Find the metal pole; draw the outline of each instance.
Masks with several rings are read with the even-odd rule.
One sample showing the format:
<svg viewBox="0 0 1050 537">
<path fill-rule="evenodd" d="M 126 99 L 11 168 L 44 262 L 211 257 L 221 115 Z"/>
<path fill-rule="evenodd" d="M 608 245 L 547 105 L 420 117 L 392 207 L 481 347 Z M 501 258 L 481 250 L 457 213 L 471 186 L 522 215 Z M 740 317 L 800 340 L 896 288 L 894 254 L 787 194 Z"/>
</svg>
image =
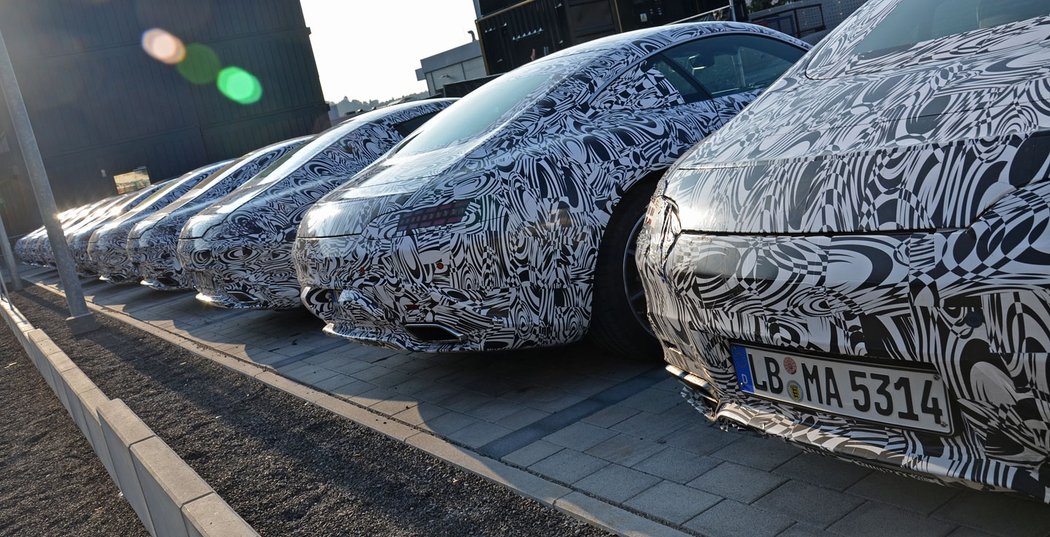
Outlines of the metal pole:
<svg viewBox="0 0 1050 537">
<path fill-rule="evenodd" d="M 730 18 L 733 21 L 737 21 L 737 15 L 736 13 L 734 0 L 729 0 Z"/>
<path fill-rule="evenodd" d="M 11 301 L 10 294 L 3 279 L 4 278 L 0 278 L 0 298 L 8 302 L 8 305 L 13 307 L 13 303 Z"/>
<path fill-rule="evenodd" d="M 0 31 L 0 89 L 5 95 L 12 122 L 23 156 L 41 216 L 49 238 L 71 316 L 67 319 L 67 323 L 74 334 L 86 333 L 97 328 L 97 323 L 86 305 L 79 279 L 75 271 L 75 266 L 61 225 L 57 218 L 58 211 L 27 110 L 17 80 L 12 62 L 3 35 Z"/>
<path fill-rule="evenodd" d="M 6 230 L 2 217 L 0 217 L 0 249 L 6 262 L 8 270 L 11 276 L 12 282 L 12 288 L 17 291 L 22 290 L 22 283 L 18 272 L 17 265 Z"/>
</svg>

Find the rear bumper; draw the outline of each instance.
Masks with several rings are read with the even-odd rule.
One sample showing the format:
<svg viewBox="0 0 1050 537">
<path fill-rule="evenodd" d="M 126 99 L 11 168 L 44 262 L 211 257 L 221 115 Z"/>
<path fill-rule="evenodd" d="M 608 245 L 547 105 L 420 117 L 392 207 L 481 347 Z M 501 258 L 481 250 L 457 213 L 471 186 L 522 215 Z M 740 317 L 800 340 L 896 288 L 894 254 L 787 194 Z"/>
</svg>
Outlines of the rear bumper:
<svg viewBox="0 0 1050 537">
<path fill-rule="evenodd" d="M 363 343 L 427 352 L 491 351 L 564 344 L 581 339 L 585 334 L 589 319 L 589 300 L 583 305 L 570 297 L 588 296 L 589 286 L 567 289 L 563 286 L 525 285 L 508 277 L 486 273 L 486 263 L 465 261 L 454 267 L 448 254 L 420 251 L 421 238 L 397 242 L 364 239 L 360 235 L 328 238 L 298 239 L 295 244 L 294 261 L 302 289 L 301 298 L 307 309 L 327 323 L 326 332 Z M 467 240 L 490 241 L 483 232 Z M 419 266 L 420 259 L 430 259 L 425 266 Z"/>
<path fill-rule="evenodd" d="M 359 288 L 328 289 L 304 285 L 301 298 L 308 310 L 326 322 L 325 333 L 350 339 L 363 344 L 423 352 L 473 352 L 506 350 L 543 344 L 521 337 L 538 331 L 535 325 L 517 324 L 513 315 L 507 315 L 504 305 L 507 296 L 519 293 L 522 289 L 492 289 L 487 300 L 484 292 L 465 293 L 455 290 L 412 289 L 400 288 L 397 299 L 381 291 L 362 293 Z"/>
<path fill-rule="evenodd" d="M 976 488 L 1011 489 L 1050 502 L 1050 376 L 1046 375 L 1050 334 L 1044 324 L 1050 310 L 1050 278 L 1009 267 L 1015 252 L 973 246 L 989 228 L 895 235 L 774 237 L 676 234 L 672 237 L 643 232 L 639 257 L 652 323 L 665 348 L 665 359 L 677 372 L 704 380 L 705 387 L 690 386 L 691 400 L 708 418 L 750 428 L 853 461 Z M 738 340 L 798 352 L 921 363 L 941 374 L 960 418 L 951 437 L 907 430 L 753 397 L 739 390 L 729 345 Z"/>
</svg>

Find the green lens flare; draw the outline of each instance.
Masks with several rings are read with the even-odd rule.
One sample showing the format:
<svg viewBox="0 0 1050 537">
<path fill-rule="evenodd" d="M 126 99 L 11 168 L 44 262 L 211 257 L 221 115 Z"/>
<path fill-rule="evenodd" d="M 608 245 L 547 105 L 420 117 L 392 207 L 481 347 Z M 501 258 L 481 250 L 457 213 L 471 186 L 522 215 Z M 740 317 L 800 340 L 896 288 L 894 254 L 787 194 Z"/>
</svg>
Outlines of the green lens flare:
<svg viewBox="0 0 1050 537">
<path fill-rule="evenodd" d="M 203 44 L 195 43 L 186 46 L 185 57 L 177 66 L 177 70 L 181 75 L 192 83 L 200 85 L 208 84 L 216 80 L 221 68 L 220 59 L 212 49 Z"/>
<path fill-rule="evenodd" d="M 261 83 L 254 75 L 241 68 L 232 66 L 222 69 L 219 73 L 217 79 L 217 86 L 220 92 L 230 99 L 243 105 L 254 104 L 260 100 L 263 92 Z"/>
</svg>

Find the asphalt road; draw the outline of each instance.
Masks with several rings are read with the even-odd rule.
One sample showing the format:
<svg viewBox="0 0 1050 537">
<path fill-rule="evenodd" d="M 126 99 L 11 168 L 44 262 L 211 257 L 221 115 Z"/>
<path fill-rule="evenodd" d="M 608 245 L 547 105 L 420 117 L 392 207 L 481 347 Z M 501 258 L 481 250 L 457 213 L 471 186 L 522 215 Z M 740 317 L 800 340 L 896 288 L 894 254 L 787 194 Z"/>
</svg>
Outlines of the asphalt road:
<svg viewBox="0 0 1050 537">
<path fill-rule="evenodd" d="M 60 302 L 46 291 L 32 289 L 15 296 L 15 304 L 34 325 L 46 331 L 109 397 L 122 399 L 181 456 L 255 529 L 264 535 L 546 535 L 606 535 L 602 531 L 405 445 L 196 356 L 188 352 L 99 315 L 101 330 L 74 339 L 62 321 Z"/>
</svg>

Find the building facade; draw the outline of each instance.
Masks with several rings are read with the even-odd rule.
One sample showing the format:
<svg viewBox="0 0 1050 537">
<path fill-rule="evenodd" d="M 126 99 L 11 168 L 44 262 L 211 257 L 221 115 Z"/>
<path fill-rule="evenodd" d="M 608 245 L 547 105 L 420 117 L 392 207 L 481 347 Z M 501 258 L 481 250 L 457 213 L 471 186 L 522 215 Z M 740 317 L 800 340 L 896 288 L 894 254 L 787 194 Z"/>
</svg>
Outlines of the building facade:
<svg viewBox="0 0 1050 537">
<path fill-rule="evenodd" d="M 485 64 L 482 55 L 480 42 L 476 40 L 420 60 L 421 68 L 416 70 L 416 80 L 426 80 L 429 96 L 443 96 L 445 85 L 472 80 L 486 76 Z"/>
<path fill-rule="evenodd" d="M 9 49 L 59 208 L 68 208 L 116 193 L 113 177 L 144 166 L 153 181 L 171 178 L 203 164 L 240 155 L 274 141 L 310 133 L 327 124 L 327 106 L 323 98 L 309 35 L 298 0 L 120 0 L 94 1 L 72 0 L 0 0 L 0 28 Z M 0 112 L 0 211 L 14 236 L 40 225 L 6 110 Z M 144 51 L 144 34 L 155 27 L 181 40 L 181 56 L 160 61 Z M 237 84 L 247 79 L 222 77 L 232 71 L 226 68 L 238 68 L 257 82 L 247 95 Z"/>
<path fill-rule="evenodd" d="M 484 60 L 489 74 L 504 73 L 535 59 L 559 50 L 597 38 L 622 32 L 665 24 L 689 18 L 712 10 L 725 9 L 729 4 L 729 0 L 478 0 L 475 4 L 478 15 L 477 23 Z M 738 10 L 744 7 L 743 2 L 738 2 Z"/>
<path fill-rule="evenodd" d="M 753 9 L 766 5 L 757 3 L 751 6 L 751 21 L 806 40 L 814 43 L 836 27 L 847 17 L 864 4 L 867 0 L 797 0 L 777 3 L 774 7 L 760 10 Z"/>
</svg>

